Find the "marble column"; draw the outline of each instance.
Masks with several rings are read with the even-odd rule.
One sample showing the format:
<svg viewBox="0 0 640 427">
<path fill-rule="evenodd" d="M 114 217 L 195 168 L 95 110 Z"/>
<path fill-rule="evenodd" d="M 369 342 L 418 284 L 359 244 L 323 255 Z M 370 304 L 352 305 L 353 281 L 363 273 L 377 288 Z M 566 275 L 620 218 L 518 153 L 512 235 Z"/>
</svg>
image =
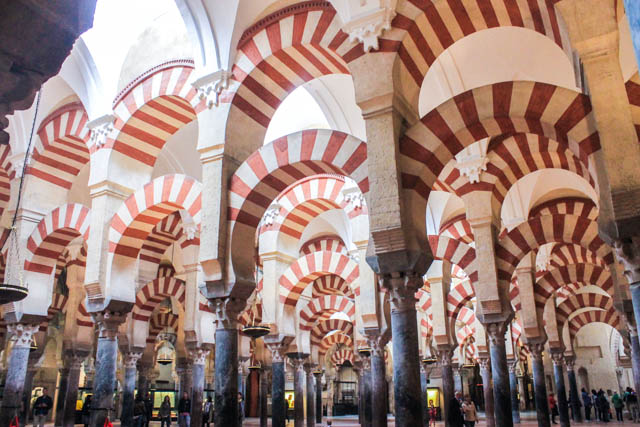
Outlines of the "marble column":
<svg viewBox="0 0 640 427">
<path fill-rule="evenodd" d="M 630 334 L 631 348 L 631 355 L 632 369 L 634 381 L 634 389 L 638 391 L 640 388 L 640 341 L 636 331 L 636 334 Z"/>
<path fill-rule="evenodd" d="M 483 394 L 485 406 L 486 427 L 495 427 L 494 400 L 490 357 L 488 355 L 479 358 L 480 373 L 482 377 L 483 389 Z"/>
<path fill-rule="evenodd" d="M 113 398 L 116 379 L 118 349 L 117 342 L 117 334 L 119 325 L 125 320 L 125 316 L 120 313 L 105 310 L 105 311 L 93 313 L 94 322 L 98 327 L 99 333 L 97 347 L 95 367 L 95 373 L 92 404 L 90 408 L 91 412 L 90 427 L 103 427 L 106 418 L 111 416 L 114 408 Z"/>
<path fill-rule="evenodd" d="M 259 407 L 260 427 L 267 427 L 268 423 L 268 384 L 269 386 L 268 377 L 268 368 L 263 366 L 259 372 Z"/>
<path fill-rule="evenodd" d="M 428 378 L 427 369 L 429 369 L 424 362 L 420 364 L 421 387 L 423 425 L 425 427 L 429 425 L 428 404 L 428 398 L 427 394 L 428 384 Z"/>
<path fill-rule="evenodd" d="M 461 366 L 458 364 L 453 364 L 452 367 L 453 376 L 454 380 L 454 391 L 458 391 L 464 395 L 463 382 L 463 374 Z"/>
<path fill-rule="evenodd" d="M 36 373 L 37 369 L 34 365 L 33 367 L 31 360 L 28 365 L 27 372 L 25 376 L 25 380 L 23 390 L 23 410 L 20 416 L 21 423 L 26 426 L 30 421 L 33 417 L 30 405 L 31 403 L 31 397 L 33 386 L 33 379 Z"/>
<path fill-rule="evenodd" d="M 514 424 L 519 424 L 521 422 L 520 415 L 518 392 L 518 381 L 517 372 L 518 359 L 508 360 L 509 370 L 509 375 L 511 396 L 512 416 Z"/>
<path fill-rule="evenodd" d="M 138 362 L 138 372 L 140 373 L 138 376 L 138 385 L 137 389 L 140 394 L 144 396 L 150 391 L 151 381 L 151 373 L 153 370 L 153 366 L 148 363 L 144 363 Z"/>
<path fill-rule="evenodd" d="M 543 355 L 544 343 L 527 344 L 531 355 L 534 386 L 535 407 L 536 409 L 538 424 L 539 427 L 550 427 L 550 410 L 548 404 L 548 397 L 545 378 L 543 359 Z"/>
<path fill-rule="evenodd" d="M 363 427 L 371 427 L 373 414 L 372 413 L 373 401 L 372 384 L 371 361 L 370 355 L 361 354 L 363 366 L 362 365 L 363 395 L 363 410 Z"/>
<path fill-rule="evenodd" d="M 422 422 L 422 412 L 420 378 L 418 339 L 415 292 L 423 286 L 422 276 L 412 272 L 406 273 L 392 274 L 384 279 L 384 285 L 389 291 L 391 306 L 391 315 L 393 355 L 393 372 L 395 415 L 395 424 L 401 426 L 419 426 Z"/>
<path fill-rule="evenodd" d="M 485 325 L 490 344 L 491 367 L 494 393 L 494 409 L 496 426 L 504 427 L 512 427 L 513 425 L 508 367 L 507 363 L 505 335 L 508 322 L 500 321 L 502 322 L 489 323 Z"/>
<path fill-rule="evenodd" d="M 6 377 L 1 410 L 0 411 L 0 426 L 8 426 L 13 418 L 18 415 L 21 405 L 29 357 L 31 343 L 34 333 L 38 331 L 39 325 L 35 324 L 26 324 L 16 323 L 7 325 L 8 333 L 15 335 L 16 340 L 9 356 L 8 367 Z"/>
<path fill-rule="evenodd" d="M 239 424 L 238 401 L 238 337 L 237 318 L 246 302 L 231 297 L 211 299 L 210 303 L 215 307 L 217 327 L 215 337 L 215 426 L 235 427 Z"/>
<path fill-rule="evenodd" d="M 567 369 L 567 374 L 569 382 L 572 412 L 573 414 L 573 421 L 582 422 L 581 403 L 581 396 L 578 390 L 576 375 L 574 370 L 575 364 L 575 356 L 565 356 L 565 362 Z"/>
<path fill-rule="evenodd" d="M 133 427 L 134 423 L 133 417 L 134 413 L 134 395 L 136 383 L 137 369 L 137 362 L 142 356 L 142 351 L 129 351 L 124 353 L 123 357 L 124 367 L 124 378 L 122 396 L 122 401 L 121 424 L 124 427 Z"/>
<path fill-rule="evenodd" d="M 308 356 L 306 353 L 289 353 L 287 355 L 292 363 L 294 368 L 294 427 L 304 427 L 305 425 L 304 409 L 305 393 L 305 373 L 304 364 Z"/>
<path fill-rule="evenodd" d="M 285 399 L 285 377 L 284 352 L 286 345 L 281 341 L 269 341 L 265 338 L 265 343 L 270 351 L 272 356 L 272 427 L 284 427 L 286 420 L 286 411 L 287 411 Z"/>
<path fill-rule="evenodd" d="M 64 367 L 59 369 L 59 375 L 58 388 L 55 412 L 55 416 L 54 425 L 57 427 L 63 425 L 65 397 L 67 393 L 68 382 L 69 374 L 69 364 L 66 359 L 66 357 L 63 352 L 63 359 Z"/>
<path fill-rule="evenodd" d="M 560 416 L 559 418 L 561 427 L 569 427 L 570 425 L 569 410 L 567 402 L 566 389 L 564 375 L 564 357 L 562 351 L 552 351 L 551 353 L 554 369 L 554 375 L 557 389 L 556 398 Z"/>
<path fill-rule="evenodd" d="M 453 348 L 448 347 L 443 348 L 438 348 L 436 351 L 441 370 L 441 376 L 443 399 L 443 407 L 442 416 L 443 420 L 446 420 L 449 413 L 450 402 L 454 397 L 455 393 L 452 363 Z"/>
<path fill-rule="evenodd" d="M 189 349 L 189 355 L 191 360 L 193 384 L 191 399 L 192 403 L 191 420 L 192 425 L 198 426 L 202 426 L 203 408 L 203 396 L 204 390 L 205 368 L 206 360 L 209 354 L 209 350 L 201 347 L 194 346 Z"/>
<path fill-rule="evenodd" d="M 305 364 L 306 380 L 306 423 L 307 427 L 315 427 L 315 387 L 313 373 L 315 366 L 311 364 Z"/>
<path fill-rule="evenodd" d="M 321 424 L 323 415 L 322 396 L 322 371 L 317 369 L 314 373 L 315 379 L 315 384 L 316 388 L 315 395 L 316 402 L 315 403 L 316 406 L 315 411 L 316 419 L 316 423 Z"/>
<path fill-rule="evenodd" d="M 74 427 L 75 423 L 76 407 L 80 375 L 80 371 L 87 354 L 83 353 L 72 354 L 68 355 L 67 354 L 65 362 L 69 364 L 69 369 L 66 392 L 64 396 L 64 413 L 62 423 L 62 427 Z"/>
</svg>

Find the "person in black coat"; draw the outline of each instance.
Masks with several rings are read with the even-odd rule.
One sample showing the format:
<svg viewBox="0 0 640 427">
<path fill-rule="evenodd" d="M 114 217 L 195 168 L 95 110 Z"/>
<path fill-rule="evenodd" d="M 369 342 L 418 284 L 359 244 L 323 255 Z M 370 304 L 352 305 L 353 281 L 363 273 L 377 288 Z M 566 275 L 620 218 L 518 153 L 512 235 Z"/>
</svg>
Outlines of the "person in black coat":
<svg viewBox="0 0 640 427">
<path fill-rule="evenodd" d="M 460 400 L 462 395 L 459 391 L 457 391 L 454 398 L 451 399 L 449 406 L 449 412 L 447 415 L 448 422 L 451 427 L 464 427 L 464 419 Z"/>
</svg>

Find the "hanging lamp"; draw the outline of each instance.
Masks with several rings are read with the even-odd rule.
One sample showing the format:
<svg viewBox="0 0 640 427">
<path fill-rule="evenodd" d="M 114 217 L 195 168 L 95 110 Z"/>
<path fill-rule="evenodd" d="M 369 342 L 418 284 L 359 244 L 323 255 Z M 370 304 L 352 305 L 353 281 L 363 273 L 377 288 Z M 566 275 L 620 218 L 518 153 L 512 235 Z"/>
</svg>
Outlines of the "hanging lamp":
<svg viewBox="0 0 640 427">
<path fill-rule="evenodd" d="M 255 312 L 257 297 L 253 299 L 252 307 L 252 311 L 251 309 L 253 315 L 252 320 L 252 324 L 242 328 L 242 333 L 254 340 L 269 334 L 271 329 L 268 325 L 255 324 Z"/>
</svg>

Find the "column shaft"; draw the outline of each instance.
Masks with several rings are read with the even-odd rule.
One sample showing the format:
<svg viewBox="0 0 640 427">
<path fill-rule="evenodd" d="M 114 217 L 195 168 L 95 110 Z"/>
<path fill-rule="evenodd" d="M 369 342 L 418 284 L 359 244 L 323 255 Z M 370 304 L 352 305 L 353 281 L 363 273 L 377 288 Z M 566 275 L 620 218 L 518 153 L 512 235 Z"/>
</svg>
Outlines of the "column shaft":
<svg viewBox="0 0 640 427">
<path fill-rule="evenodd" d="M 307 368 L 306 377 L 306 409 L 307 427 L 315 427 L 315 387 L 312 369 Z"/>
<path fill-rule="evenodd" d="M 96 359 L 96 364 L 91 412 L 91 419 L 90 423 L 91 427 L 103 427 L 106 419 L 109 415 L 109 411 L 113 410 L 113 398 L 117 366 L 116 367 L 118 350 L 117 343 L 115 336 L 105 336 L 98 339 Z"/>
<path fill-rule="evenodd" d="M 137 371 L 136 366 L 129 366 L 125 368 L 123 389 L 122 398 L 122 402 L 121 425 L 124 427 L 133 427 L 134 395 Z"/>
<path fill-rule="evenodd" d="M 203 408 L 204 376 L 205 367 L 204 363 L 194 363 L 192 368 L 193 380 L 192 403 L 192 410 L 191 421 L 194 426 L 202 426 Z"/>
<path fill-rule="evenodd" d="M 238 405 L 238 377 L 238 333 L 235 327 L 231 329 L 218 328 L 216 331 L 215 346 L 215 426 L 233 427 L 238 426 L 239 422 Z"/>
<path fill-rule="evenodd" d="M 31 395 L 33 387 L 33 378 L 36 372 L 35 368 L 28 367 L 26 372 L 23 390 L 23 412 L 20 417 L 25 427 L 32 417 L 31 406 L 30 408 L 31 400 Z"/>
<path fill-rule="evenodd" d="M 560 415 L 560 423 L 561 427 L 570 427 L 569 413 L 566 394 L 566 389 L 565 385 L 563 363 L 557 363 L 554 359 L 554 374 L 556 383 L 557 393 L 556 398 Z"/>
<path fill-rule="evenodd" d="M 284 427 L 285 425 L 287 408 L 285 406 L 285 374 L 284 361 L 280 360 L 274 360 L 272 366 L 272 423 L 273 427 Z"/>
<path fill-rule="evenodd" d="M 373 405 L 372 382 L 371 373 L 370 362 L 368 362 L 364 365 L 369 365 L 363 369 L 363 388 L 364 410 L 363 414 L 364 416 L 364 421 L 363 426 L 368 427 L 372 427 L 372 419 L 373 415 L 372 413 Z"/>
<path fill-rule="evenodd" d="M 510 366 L 515 362 L 511 362 L 509 369 L 510 388 L 511 394 L 512 417 L 514 423 L 518 424 L 521 422 L 520 417 L 519 403 L 518 392 L 518 380 L 515 367 Z"/>
<path fill-rule="evenodd" d="M 323 412 L 322 399 L 322 373 L 315 373 L 315 379 L 316 393 L 315 391 L 316 407 L 315 411 L 316 419 L 316 423 L 322 423 Z"/>
<path fill-rule="evenodd" d="M 548 404 L 544 368 L 542 356 L 541 352 L 536 354 L 532 349 L 532 367 L 534 383 L 535 405 L 537 414 L 538 426 L 541 427 L 550 427 L 550 412 Z"/>
<path fill-rule="evenodd" d="M 497 331 L 493 331 L 490 341 L 490 351 L 494 398 L 494 409 L 496 426 L 504 427 L 512 427 L 513 425 L 509 376 L 506 353 L 505 339 L 503 327 L 499 326 Z"/>
<path fill-rule="evenodd" d="M 447 360 L 441 357 L 441 368 L 442 372 L 441 377 L 443 393 L 443 400 L 444 405 L 442 415 L 442 420 L 447 420 L 450 408 L 450 403 L 454 396 L 455 392 L 454 385 L 453 370 L 451 364 L 451 356 L 450 353 Z"/>
<path fill-rule="evenodd" d="M 568 369 L 567 373 L 569 382 L 570 389 L 571 403 L 573 416 L 573 420 L 577 422 L 582 422 L 581 406 L 580 399 L 580 394 L 578 390 L 575 372 L 573 369 Z"/>
<path fill-rule="evenodd" d="M 9 358 L 8 368 L 5 380 L 5 384 L 2 403 L 2 409 L 0 412 L 0 425 L 5 426 L 9 425 L 14 416 L 19 415 L 18 411 L 20 410 L 21 405 L 30 349 L 29 346 L 23 347 L 14 345 Z"/>
<path fill-rule="evenodd" d="M 59 377 L 57 398 L 55 412 L 55 417 L 54 426 L 63 426 L 64 413 L 65 397 L 67 393 L 69 373 L 69 369 L 66 367 L 59 370 Z"/>
<path fill-rule="evenodd" d="M 80 374 L 81 363 L 74 363 L 69 370 L 69 376 L 68 376 L 66 393 L 64 396 L 64 413 L 62 425 L 65 427 L 73 427 L 75 423 L 76 406 Z"/>
<path fill-rule="evenodd" d="M 297 359 L 293 359 L 294 367 L 294 423 L 295 427 L 304 427 L 305 425 L 304 409 L 305 391 L 305 373 L 302 359 Z"/>
<path fill-rule="evenodd" d="M 481 366 L 480 373 L 482 377 L 483 387 L 483 393 L 485 405 L 486 427 L 495 427 L 494 400 L 492 381 L 492 376 L 490 366 L 490 360 L 481 360 Z"/>
<path fill-rule="evenodd" d="M 428 377 L 427 372 L 424 366 L 421 366 L 421 378 L 422 408 L 423 422 L 423 426 L 429 426 L 428 405 L 428 398 L 427 393 L 428 383 Z M 374 408 L 376 406 L 374 403 Z"/>
<path fill-rule="evenodd" d="M 262 368 L 259 373 L 259 405 L 260 427 L 267 427 L 268 421 L 268 384 L 267 373 L 266 368 Z"/>
<path fill-rule="evenodd" d="M 634 390 L 640 390 L 640 341 L 637 335 L 631 335 L 630 339 L 631 343 L 631 355 L 632 367 L 634 382 Z"/>
</svg>

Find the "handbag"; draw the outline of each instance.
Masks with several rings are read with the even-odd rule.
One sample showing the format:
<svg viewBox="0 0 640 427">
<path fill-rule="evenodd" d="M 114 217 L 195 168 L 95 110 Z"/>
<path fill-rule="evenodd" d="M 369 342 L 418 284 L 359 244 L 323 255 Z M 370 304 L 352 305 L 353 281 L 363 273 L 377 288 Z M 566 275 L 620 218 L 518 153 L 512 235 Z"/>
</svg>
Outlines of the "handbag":
<svg viewBox="0 0 640 427">
<path fill-rule="evenodd" d="M 113 425 L 110 421 L 108 417 L 105 419 L 104 426 L 102 427 L 113 427 Z"/>
</svg>

